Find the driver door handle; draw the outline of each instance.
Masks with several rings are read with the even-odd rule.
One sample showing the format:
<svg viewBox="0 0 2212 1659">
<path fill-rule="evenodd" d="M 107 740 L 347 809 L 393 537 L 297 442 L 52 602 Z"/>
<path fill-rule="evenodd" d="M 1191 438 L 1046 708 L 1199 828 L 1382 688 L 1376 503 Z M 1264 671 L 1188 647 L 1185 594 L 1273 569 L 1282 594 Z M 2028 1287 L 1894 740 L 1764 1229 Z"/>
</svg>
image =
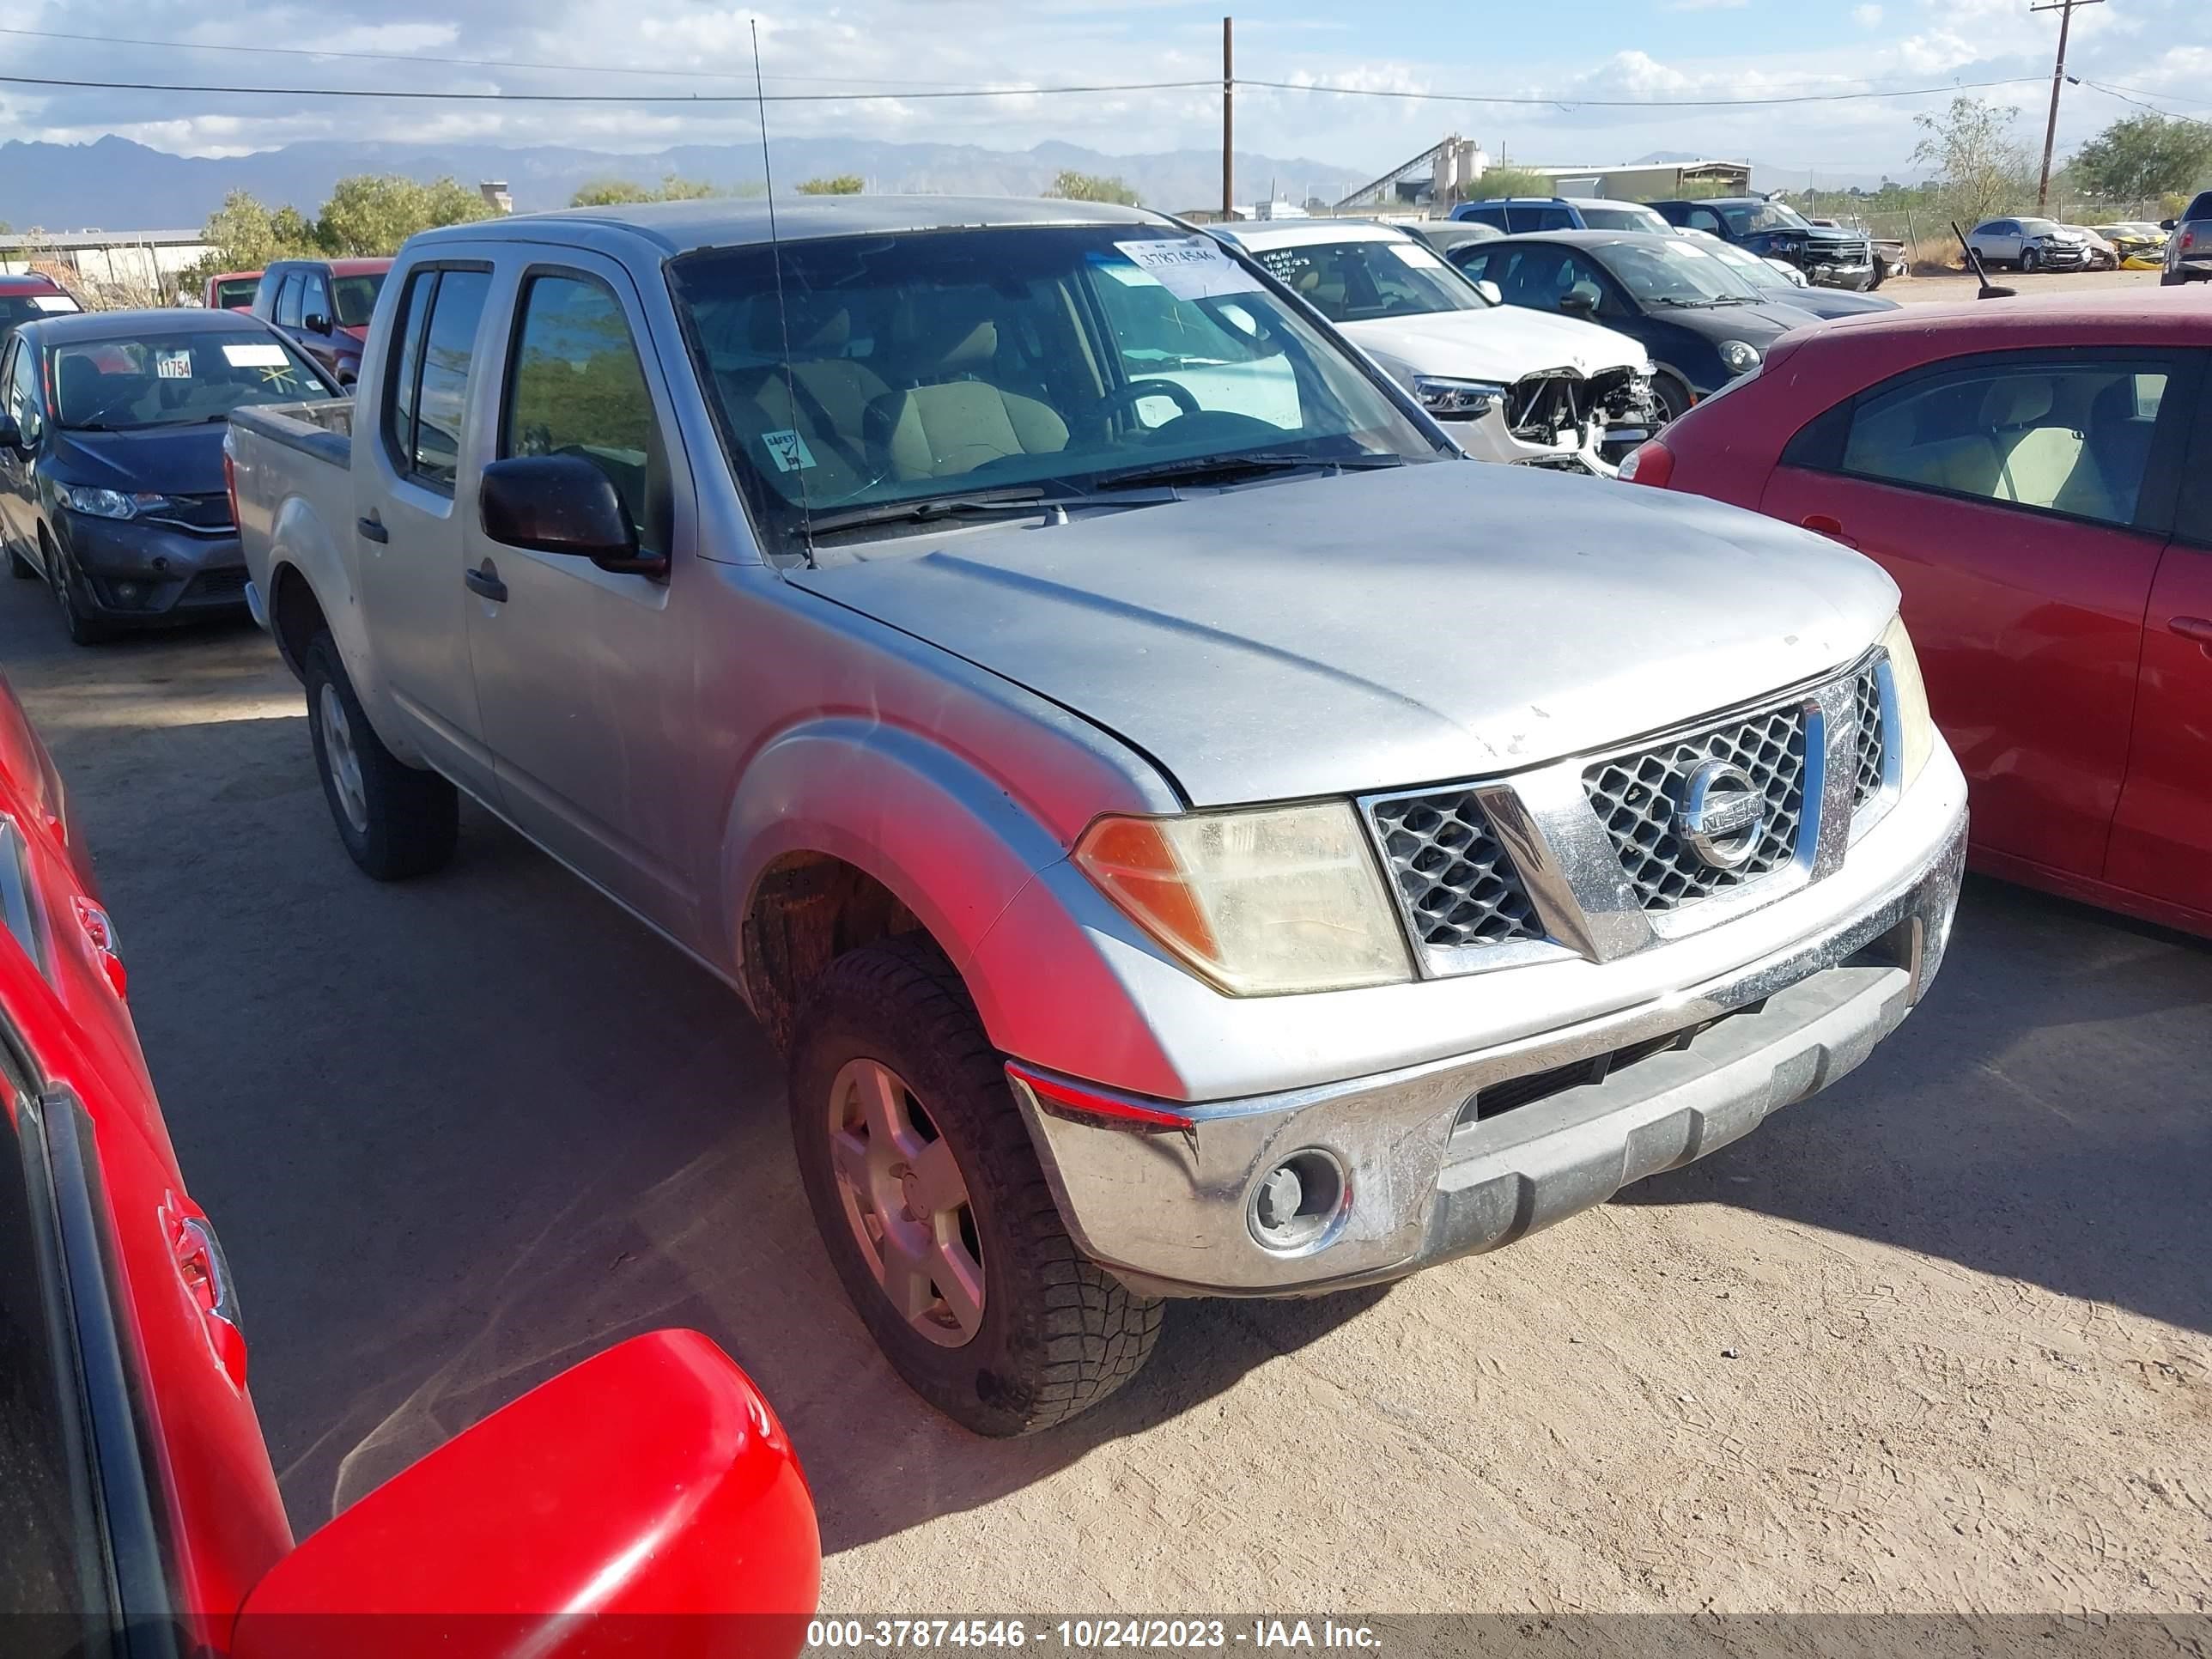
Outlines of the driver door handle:
<svg viewBox="0 0 2212 1659">
<path fill-rule="evenodd" d="M 508 599 L 508 589 L 498 575 L 493 561 L 487 557 L 479 568 L 465 570 L 465 582 L 470 590 L 483 598 L 496 603 L 506 603 Z"/>
<path fill-rule="evenodd" d="M 367 539 L 380 544 L 388 543 L 388 532 L 377 516 L 372 514 L 357 519 L 357 532 Z"/>
<path fill-rule="evenodd" d="M 2168 625 L 2171 631 L 2183 637 L 2196 641 L 2209 655 L 2212 655 L 2212 619 L 2192 616 L 2179 616 L 2170 618 Z"/>
</svg>

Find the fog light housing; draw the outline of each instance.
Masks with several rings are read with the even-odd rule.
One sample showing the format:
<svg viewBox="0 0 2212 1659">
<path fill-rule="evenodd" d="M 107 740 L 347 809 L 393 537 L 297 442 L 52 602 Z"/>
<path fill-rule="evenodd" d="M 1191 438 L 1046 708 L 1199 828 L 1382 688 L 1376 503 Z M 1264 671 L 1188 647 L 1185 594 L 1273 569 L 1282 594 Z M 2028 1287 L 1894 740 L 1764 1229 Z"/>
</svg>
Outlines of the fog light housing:
<svg viewBox="0 0 2212 1659">
<path fill-rule="evenodd" d="M 112 582 L 110 586 L 115 602 L 119 605 L 136 606 L 143 600 L 147 590 L 143 583 L 125 580 Z"/>
<path fill-rule="evenodd" d="M 1248 1201 L 1248 1226 L 1255 1243 L 1273 1254 L 1288 1255 L 1309 1255 L 1333 1242 L 1351 1207 L 1350 1180 L 1334 1155 L 1316 1147 L 1292 1153 L 1264 1174 L 1253 1188 Z"/>
</svg>

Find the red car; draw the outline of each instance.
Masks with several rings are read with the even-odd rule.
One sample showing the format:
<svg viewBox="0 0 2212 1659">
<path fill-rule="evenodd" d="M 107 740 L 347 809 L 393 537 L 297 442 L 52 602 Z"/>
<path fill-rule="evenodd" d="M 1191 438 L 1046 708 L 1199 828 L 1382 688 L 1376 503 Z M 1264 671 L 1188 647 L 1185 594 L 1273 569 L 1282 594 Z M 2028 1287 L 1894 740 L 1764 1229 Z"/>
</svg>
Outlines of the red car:
<svg viewBox="0 0 2212 1659">
<path fill-rule="evenodd" d="M 1864 550 L 1897 580 L 1936 717 L 1972 784 L 1973 861 L 1990 872 L 2182 929 L 2212 935 L 2212 307 L 2187 292 L 1996 300 L 1847 318 L 1778 341 L 1760 368 L 1692 410 L 1630 458 L 1624 477 L 1752 507 Z"/>
<path fill-rule="evenodd" d="M 703 1335 L 665 1330 L 635 1338 L 552 1379 L 406 1469 L 295 1547 L 251 1401 L 237 1294 L 214 1231 L 181 1177 L 127 1010 L 123 963 L 50 758 L 0 679 L 0 1099 L 8 1142 L 0 1162 L 0 1625 L 11 1657 L 120 1652 L 278 1659 L 396 1654 L 576 1656 L 614 1650 L 788 1656 L 802 1648 L 818 1585 L 819 1546 L 810 1496 L 783 1430 L 744 1375 Z M 601 1619 L 577 1614 L 722 1614 L 719 1617 Z"/>
<path fill-rule="evenodd" d="M 47 316 L 73 313 L 82 309 L 74 297 L 49 277 L 33 272 L 18 275 L 0 275 L 0 342 L 22 323 Z"/>
</svg>

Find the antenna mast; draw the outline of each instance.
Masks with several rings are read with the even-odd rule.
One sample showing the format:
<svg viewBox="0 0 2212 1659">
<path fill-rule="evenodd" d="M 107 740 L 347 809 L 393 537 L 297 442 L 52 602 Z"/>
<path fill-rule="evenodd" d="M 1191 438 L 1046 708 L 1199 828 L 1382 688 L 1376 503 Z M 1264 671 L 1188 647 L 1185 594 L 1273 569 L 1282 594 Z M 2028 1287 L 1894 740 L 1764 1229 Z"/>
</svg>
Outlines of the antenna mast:
<svg viewBox="0 0 2212 1659">
<path fill-rule="evenodd" d="M 763 159 L 783 370 L 791 417 L 796 422 L 799 407 L 793 362 L 765 112 L 765 104 L 757 33 L 757 18 L 749 20 L 756 76 L 757 110 L 760 124 Z M 805 465 L 794 466 L 798 483 L 803 550 L 809 566 L 816 563 Z"/>
</svg>

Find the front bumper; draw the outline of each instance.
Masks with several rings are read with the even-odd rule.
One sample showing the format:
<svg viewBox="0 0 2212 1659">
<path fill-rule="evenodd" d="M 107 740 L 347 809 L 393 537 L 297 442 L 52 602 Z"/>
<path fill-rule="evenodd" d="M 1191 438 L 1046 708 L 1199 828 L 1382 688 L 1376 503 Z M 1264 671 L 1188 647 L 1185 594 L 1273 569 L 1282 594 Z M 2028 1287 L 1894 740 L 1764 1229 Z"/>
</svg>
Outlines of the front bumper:
<svg viewBox="0 0 2212 1659">
<path fill-rule="evenodd" d="M 1862 292 L 1874 285 L 1875 275 L 1872 260 L 1869 258 L 1843 263 L 1808 262 L 1801 267 L 1810 283 L 1816 285 Z"/>
<path fill-rule="evenodd" d="M 1188 1108 L 1187 1129 L 1107 1121 L 1051 1103 L 1016 1078 L 1014 1088 L 1070 1231 L 1086 1252 L 1133 1285 L 1153 1294 L 1261 1296 L 1308 1293 L 1394 1278 L 1452 1257 L 1490 1250 L 1607 1199 L 1626 1183 L 1689 1162 L 1751 1131 L 1770 1113 L 1817 1091 L 1855 1067 L 1917 1002 L 1942 965 L 1966 859 L 1964 798 L 1946 794 L 1941 822 L 1902 869 L 1813 933 L 1719 975 L 1610 1014 L 1382 1075 Z M 1324 1234 L 1296 1253 L 1264 1249 L 1248 1219 L 1259 1185 L 1292 1153 L 1316 1148 L 1344 1170 L 1349 1199 Z"/>
<path fill-rule="evenodd" d="M 237 534 L 198 534 L 145 520 L 105 520 L 72 512 L 61 514 L 61 536 L 77 578 L 75 592 L 82 611 L 112 622 L 150 623 L 230 611 L 245 605 L 247 574 Z"/>
</svg>

